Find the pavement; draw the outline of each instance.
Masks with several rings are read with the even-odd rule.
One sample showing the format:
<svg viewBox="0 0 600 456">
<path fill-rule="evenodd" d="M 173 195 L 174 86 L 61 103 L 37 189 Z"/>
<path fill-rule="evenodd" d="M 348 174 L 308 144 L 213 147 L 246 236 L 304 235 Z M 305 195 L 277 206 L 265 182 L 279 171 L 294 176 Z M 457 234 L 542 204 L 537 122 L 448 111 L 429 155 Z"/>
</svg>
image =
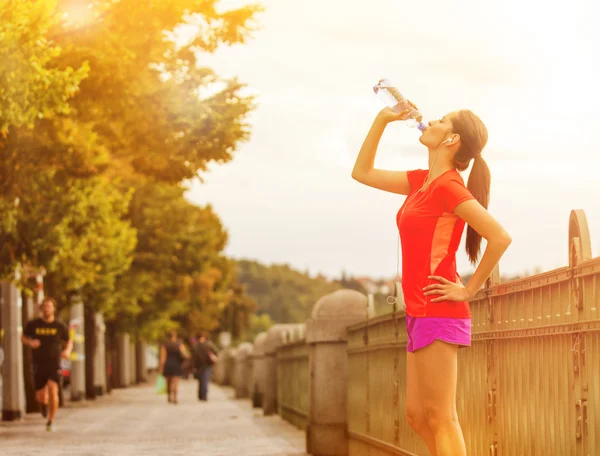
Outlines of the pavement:
<svg viewBox="0 0 600 456">
<path fill-rule="evenodd" d="M 172 456 L 186 455 L 203 456 L 305 456 L 305 435 L 303 431 L 284 421 L 277 415 L 266 417 L 262 415 L 262 409 L 253 409 L 248 399 L 234 399 L 234 391 L 230 388 L 210 384 L 208 402 L 198 402 L 197 397 L 197 384 L 194 379 L 180 381 L 179 401 L 178 405 L 168 404 L 165 395 L 156 395 L 152 383 L 117 390 L 96 400 L 76 403 L 68 402 L 66 406 L 58 411 L 53 432 L 49 433 L 45 431 L 45 421 L 40 414 L 28 414 L 23 420 L 16 422 L 0 422 L 0 455 L 5 456 L 127 456 L 165 455 Z"/>
</svg>

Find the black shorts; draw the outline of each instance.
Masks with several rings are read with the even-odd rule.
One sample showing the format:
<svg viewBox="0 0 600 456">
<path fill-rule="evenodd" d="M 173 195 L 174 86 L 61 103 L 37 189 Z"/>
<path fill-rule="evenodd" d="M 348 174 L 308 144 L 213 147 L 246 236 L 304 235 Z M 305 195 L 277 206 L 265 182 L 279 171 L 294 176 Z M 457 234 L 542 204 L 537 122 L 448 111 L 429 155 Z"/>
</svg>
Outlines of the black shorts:
<svg viewBox="0 0 600 456">
<path fill-rule="evenodd" d="M 58 384 L 62 375 L 60 365 L 53 365 L 49 366 L 41 365 L 34 365 L 33 370 L 34 386 L 36 391 L 41 389 L 45 387 L 49 379 L 50 380 Z"/>
</svg>

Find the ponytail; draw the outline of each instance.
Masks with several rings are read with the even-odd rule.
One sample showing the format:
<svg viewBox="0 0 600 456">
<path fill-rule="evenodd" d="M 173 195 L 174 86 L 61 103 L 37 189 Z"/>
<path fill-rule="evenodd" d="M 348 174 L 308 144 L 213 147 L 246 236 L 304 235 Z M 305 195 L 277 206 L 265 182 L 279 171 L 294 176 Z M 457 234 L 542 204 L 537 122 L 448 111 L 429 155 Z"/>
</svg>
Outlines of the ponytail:
<svg viewBox="0 0 600 456">
<path fill-rule="evenodd" d="M 489 168 L 484 159 L 479 154 L 474 157 L 472 169 L 468 179 L 467 188 L 479 203 L 486 209 L 488 208 L 490 194 L 491 176 Z M 471 263 L 475 264 L 479 258 L 481 245 L 481 235 L 468 225 L 466 239 L 466 251 Z"/>
<path fill-rule="evenodd" d="M 487 209 L 489 202 L 491 178 L 489 167 L 482 157 L 481 152 L 487 143 L 488 133 L 484 124 L 475 114 L 468 110 L 460 110 L 452 121 L 454 132 L 460 136 L 461 140 L 460 146 L 455 155 L 454 159 L 456 168 L 461 171 L 465 170 L 473 158 L 473 163 L 467 186 L 468 190 L 483 207 Z M 470 225 L 467 230 L 466 243 L 466 251 L 472 264 L 476 263 L 480 255 L 481 237 Z"/>
</svg>

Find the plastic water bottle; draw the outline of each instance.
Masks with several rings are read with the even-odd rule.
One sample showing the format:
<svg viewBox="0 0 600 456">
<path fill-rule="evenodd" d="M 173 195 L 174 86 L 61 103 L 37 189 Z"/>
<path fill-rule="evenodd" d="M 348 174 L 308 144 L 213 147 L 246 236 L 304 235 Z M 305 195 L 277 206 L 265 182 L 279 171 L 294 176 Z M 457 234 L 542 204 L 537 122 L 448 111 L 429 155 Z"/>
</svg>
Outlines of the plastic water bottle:
<svg viewBox="0 0 600 456">
<path fill-rule="evenodd" d="M 422 114 L 411 106 L 408 101 L 392 83 L 388 79 L 384 78 L 379 81 L 373 88 L 374 91 L 384 103 L 395 111 L 399 113 L 405 109 L 409 109 L 408 117 L 406 122 L 409 127 L 417 127 L 422 132 L 427 126 L 418 120 L 422 118 Z"/>
</svg>

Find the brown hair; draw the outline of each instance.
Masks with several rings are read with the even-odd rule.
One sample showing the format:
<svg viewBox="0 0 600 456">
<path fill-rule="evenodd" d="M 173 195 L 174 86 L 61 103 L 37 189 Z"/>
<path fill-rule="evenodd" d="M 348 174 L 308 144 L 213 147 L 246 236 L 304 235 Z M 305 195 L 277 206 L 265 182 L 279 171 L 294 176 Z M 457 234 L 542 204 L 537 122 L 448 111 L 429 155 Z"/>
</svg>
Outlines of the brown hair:
<svg viewBox="0 0 600 456">
<path fill-rule="evenodd" d="M 51 302 L 53 304 L 55 311 L 57 308 L 57 303 L 55 299 L 51 297 L 47 296 L 43 298 L 39 305 L 39 307 L 40 307 L 47 302 Z"/>
<path fill-rule="evenodd" d="M 461 144 L 454 157 L 454 166 L 461 171 L 466 170 L 473 158 L 473 165 L 468 179 L 467 188 L 475 198 L 484 208 L 488 208 L 490 194 L 491 176 L 488 165 L 480 154 L 488 141 L 488 132 L 486 127 L 479 117 L 469 110 L 460 110 L 452 120 L 453 131 L 461 137 Z M 470 225 L 467 230 L 466 245 L 466 251 L 472 264 L 476 263 L 480 256 L 481 237 Z"/>
</svg>

